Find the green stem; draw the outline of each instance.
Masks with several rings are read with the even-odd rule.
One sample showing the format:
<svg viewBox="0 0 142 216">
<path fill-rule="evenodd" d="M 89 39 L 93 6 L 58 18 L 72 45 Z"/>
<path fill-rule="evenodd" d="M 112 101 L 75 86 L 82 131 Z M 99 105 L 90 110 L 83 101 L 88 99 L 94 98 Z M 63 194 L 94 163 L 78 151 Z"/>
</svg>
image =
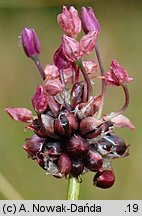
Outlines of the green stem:
<svg viewBox="0 0 142 216">
<path fill-rule="evenodd" d="M 70 177 L 68 180 L 68 187 L 67 196 L 67 200 L 78 200 L 79 198 L 80 184 L 77 178 L 73 177 Z"/>
</svg>

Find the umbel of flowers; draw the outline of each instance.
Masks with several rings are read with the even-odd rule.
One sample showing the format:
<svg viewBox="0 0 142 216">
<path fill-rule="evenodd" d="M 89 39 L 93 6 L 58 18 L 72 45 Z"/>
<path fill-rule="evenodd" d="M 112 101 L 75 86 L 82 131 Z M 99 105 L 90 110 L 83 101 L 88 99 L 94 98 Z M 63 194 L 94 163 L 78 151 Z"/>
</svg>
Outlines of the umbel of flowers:
<svg viewBox="0 0 142 216">
<path fill-rule="evenodd" d="M 34 61 L 43 79 L 43 83 L 37 87 L 35 93 L 32 98 L 33 107 L 36 115 L 33 115 L 31 111 L 25 108 L 5 108 L 6 111 L 14 120 L 27 123 L 26 129 L 33 130 L 34 134 L 31 138 L 27 138 L 23 148 L 31 159 L 36 161 L 47 173 L 57 178 L 70 177 L 72 176 L 81 181 L 81 176 L 87 172 L 94 172 L 93 184 L 101 188 L 109 188 L 115 183 L 115 175 L 111 165 L 111 161 L 116 158 L 122 158 L 128 155 L 128 146 L 123 139 L 114 133 L 115 127 L 127 127 L 134 130 L 134 127 L 128 118 L 122 115 L 128 106 L 129 100 L 128 88 L 126 84 L 133 80 L 128 75 L 126 70 L 115 60 L 112 60 L 109 70 L 105 73 L 102 64 L 97 42 L 100 31 L 100 25 L 92 9 L 83 7 L 81 13 L 80 19 L 76 9 L 72 5 L 69 10 L 64 5 L 62 13 L 58 15 L 57 20 L 64 33 L 61 38 L 61 43 L 55 52 L 53 58 L 54 63 L 46 65 L 44 69 L 41 65 L 38 56 L 41 51 L 40 44 L 36 32 L 32 29 L 24 28 L 21 35 L 21 41 L 26 55 Z M 123 89 L 125 96 L 125 102 L 121 109 L 117 112 L 112 112 L 109 114 L 102 113 L 104 103 L 106 88 L 107 86 L 120 87 Z M 98 95 L 93 95 L 92 86 L 92 82 L 94 78 L 99 78 L 102 83 L 102 92 Z M 98 60 L 98 66 L 93 60 L 87 61 L 83 60 L 84 56 L 89 54 L 94 50 Z M 79 41 L 77 38 L 81 31 L 82 28 L 85 34 Z M 96 76 L 96 71 L 98 67 L 100 70 L 100 76 Z M 112 104 L 115 99 L 112 98 Z"/>
</svg>

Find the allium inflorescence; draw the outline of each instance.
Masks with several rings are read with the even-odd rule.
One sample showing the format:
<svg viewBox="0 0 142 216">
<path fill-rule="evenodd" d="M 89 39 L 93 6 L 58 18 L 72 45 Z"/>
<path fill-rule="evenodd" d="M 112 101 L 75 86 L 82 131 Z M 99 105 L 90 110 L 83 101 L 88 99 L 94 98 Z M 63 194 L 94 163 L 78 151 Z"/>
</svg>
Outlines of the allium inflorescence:
<svg viewBox="0 0 142 216">
<path fill-rule="evenodd" d="M 96 172 L 93 180 L 93 184 L 101 188 L 109 188 L 114 184 L 115 178 L 114 172 L 111 165 L 111 160 L 117 158 L 121 158 L 128 155 L 128 146 L 123 139 L 114 133 L 114 127 L 127 127 L 134 130 L 134 126 L 129 119 L 122 115 L 128 106 L 129 100 L 128 90 L 126 84 L 133 79 L 128 76 L 126 70 L 120 66 L 116 60 L 112 60 L 109 71 L 105 73 L 103 69 L 97 43 L 97 39 L 100 32 L 100 25 L 92 9 L 83 7 L 81 13 L 81 20 L 77 11 L 72 5 L 69 10 L 63 5 L 63 12 L 57 16 L 58 22 L 65 34 L 62 35 L 62 41 L 55 53 L 53 59 L 55 64 L 47 64 L 43 70 L 38 57 L 41 51 L 38 38 L 34 29 L 29 29 L 25 28 L 22 32 L 21 37 L 21 41 L 26 55 L 34 61 L 43 79 L 43 83 L 37 87 L 35 93 L 32 98 L 32 103 L 37 116 L 33 116 L 31 111 L 25 108 L 6 108 L 6 111 L 14 120 L 27 123 L 26 128 L 33 131 L 35 133 L 31 138 L 27 138 L 23 147 L 31 159 L 36 161 L 47 173 L 59 178 L 72 176 L 81 181 L 81 175 L 89 171 Z M 117 87 L 120 86 L 124 90 L 125 96 L 125 102 L 122 108 L 117 112 L 113 112 L 109 114 L 102 114 L 106 89 L 107 86 Z M 93 60 L 87 61 L 83 60 L 84 56 L 89 54 L 95 49 L 101 74 L 99 77 L 95 75 L 98 66 Z M 93 78 L 99 78 L 102 83 L 102 92 L 98 95 L 93 96 L 92 85 Z M 81 25 L 85 34 L 78 42 L 77 37 L 81 31 Z"/>
</svg>

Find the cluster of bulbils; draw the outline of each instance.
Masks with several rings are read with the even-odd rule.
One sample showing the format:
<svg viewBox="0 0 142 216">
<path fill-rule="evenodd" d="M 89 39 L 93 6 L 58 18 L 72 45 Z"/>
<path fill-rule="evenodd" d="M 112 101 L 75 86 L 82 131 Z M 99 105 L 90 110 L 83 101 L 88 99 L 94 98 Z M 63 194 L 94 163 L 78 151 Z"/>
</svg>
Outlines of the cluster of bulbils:
<svg viewBox="0 0 142 216">
<path fill-rule="evenodd" d="M 34 131 L 35 135 L 27 139 L 23 147 L 26 151 L 31 159 L 36 160 L 39 165 L 48 173 L 58 178 L 75 176 L 81 182 L 81 175 L 89 171 L 96 172 L 93 181 L 94 185 L 101 188 L 109 188 L 114 184 L 115 178 L 114 172 L 111 165 L 111 160 L 117 158 L 121 158 L 128 155 L 128 148 L 123 139 L 114 133 L 114 127 L 127 127 L 134 130 L 134 125 L 122 113 L 127 108 L 129 99 L 128 91 L 126 83 L 132 80 L 128 75 L 126 70 L 120 66 L 116 60 L 112 61 L 109 71 L 104 74 L 97 44 L 97 39 L 100 32 L 100 25 L 92 9 L 83 7 L 81 13 L 81 20 L 77 11 L 72 5 L 69 10 L 63 5 L 63 11 L 57 18 L 59 24 L 65 33 L 62 37 L 62 42 L 54 55 L 54 64 L 49 64 L 43 69 L 38 58 L 40 51 L 40 43 L 34 29 L 29 29 L 25 28 L 22 32 L 21 37 L 21 41 L 26 55 L 34 61 L 43 79 L 43 84 L 37 87 L 36 91 L 32 99 L 32 104 L 37 115 L 33 116 L 31 111 L 25 108 L 6 108 L 6 112 L 15 120 L 28 123 L 26 128 Z M 123 107 L 117 112 L 113 112 L 108 115 L 101 114 L 104 102 L 105 93 L 107 84 L 114 87 L 120 86 L 124 91 L 126 100 Z M 82 61 L 83 56 L 90 53 L 94 50 L 96 51 L 100 69 L 101 76 L 94 76 L 98 66 L 92 61 Z M 91 79 L 96 77 L 101 79 L 102 85 L 102 90 L 101 95 L 93 96 Z M 86 33 L 78 42 L 76 39 L 82 29 Z"/>
</svg>

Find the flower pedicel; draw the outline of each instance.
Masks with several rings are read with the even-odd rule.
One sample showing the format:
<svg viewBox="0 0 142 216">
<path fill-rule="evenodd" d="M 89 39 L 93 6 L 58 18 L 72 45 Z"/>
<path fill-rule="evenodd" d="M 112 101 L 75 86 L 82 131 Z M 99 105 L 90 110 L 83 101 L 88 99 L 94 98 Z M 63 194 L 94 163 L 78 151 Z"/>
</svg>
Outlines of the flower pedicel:
<svg viewBox="0 0 142 216">
<path fill-rule="evenodd" d="M 126 70 L 115 60 L 112 61 L 109 71 L 104 73 L 98 49 L 97 41 L 100 31 L 100 25 L 92 9 L 83 7 L 81 13 L 81 20 L 77 11 L 72 5 L 68 11 L 68 9 L 63 5 L 63 12 L 59 14 L 57 19 L 59 24 L 64 32 L 61 44 L 53 56 L 54 65 L 47 64 L 44 70 L 41 66 L 38 57 L 40 53 L 40 44 L 38 38 L 34 29 L 25 28 L 21 35 L 23 47 L 26 55 L 34 61 L 43 79 L 43 83 L 37 87 L 34 95 L 31 100 L 37 116 L 33 116 L 31 111 L 25 108 L 6 108 L 5 110 L 14 120 L 27 123 L 26 128 L 36 133 L 30 138 L 26 139 L 26 143 L 23 145 L 23 149 L 27 152 L 29 157 L 37 162 L 47 173 L 59 178 L 72 176 L 81 181 L 81 175 L 89 171 L 95 172 L 93 182 L 94 185 L 100 188 L 109 188 L 115 183 L 115 175 L 111 165 L 111 160 L 117 158 L 122 158 L 128 155 L 128 146 L 123 139 L 117 136 L 114 132 L 115 127 L 126 127 L 134 130 L 134 126 L 129 119 L 122 115 L 128 106 L 129 100 L 128 90 L 126 84 L 133 80 L 128 75 Z M 113 112 L 109 114 L 102 114 L 102 110 L 104 103 L 105 92 L 107 86 L 120 87 L 124 90 L 126 100 L 122 108 L 117 112 Z M 101 80 L 103 88 L 100 95 L 93 95 L 92 90 L 92 84 L 91 79 L 95 78 L 97 65 L 93 60 L 89 61 L 82 60 L 84 56 L 92 52 L 94 50 L 96 50 L 101 76 L 98 76 Z M 78 42 L 77 37 L 81 30 L 81 24 L 85 34 Z"/>
</svg>

